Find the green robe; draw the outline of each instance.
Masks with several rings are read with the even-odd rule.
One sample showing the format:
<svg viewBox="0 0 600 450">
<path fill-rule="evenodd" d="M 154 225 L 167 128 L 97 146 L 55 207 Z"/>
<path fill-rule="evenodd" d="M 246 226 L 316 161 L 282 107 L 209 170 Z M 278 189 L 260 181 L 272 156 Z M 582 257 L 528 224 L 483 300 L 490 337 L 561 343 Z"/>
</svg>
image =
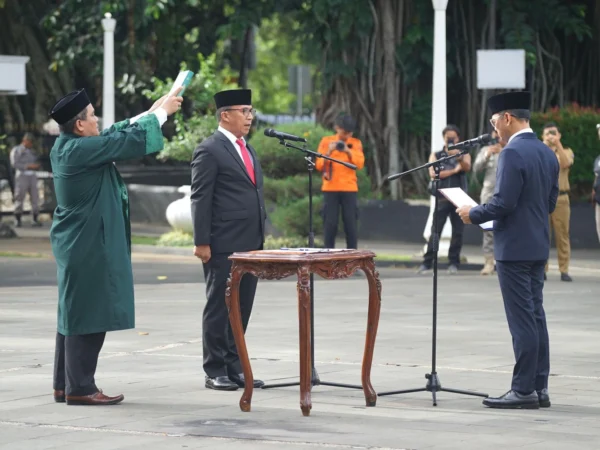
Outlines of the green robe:
<svg viewBox="0 0 600 450">
<path fill-rule="evenodd" d="M 53 252 L 56 260 L 59 299 L 58 306 L 58 332 L 64 335 L 79 335 L 135 328 L 134 293 L 131 259 L 131 241 L 128 192 L 125 185 L 113 162 L 137 158 L 161 150 L 164 142 L 159 121 L 154 114 L 149 114 L 130 125 L 128 120 L 116 124 L 98 136 L 85 137 L 64 133 L 58 137 L 50 153 L 57 205 L 50 234 Z"/>
</svg>

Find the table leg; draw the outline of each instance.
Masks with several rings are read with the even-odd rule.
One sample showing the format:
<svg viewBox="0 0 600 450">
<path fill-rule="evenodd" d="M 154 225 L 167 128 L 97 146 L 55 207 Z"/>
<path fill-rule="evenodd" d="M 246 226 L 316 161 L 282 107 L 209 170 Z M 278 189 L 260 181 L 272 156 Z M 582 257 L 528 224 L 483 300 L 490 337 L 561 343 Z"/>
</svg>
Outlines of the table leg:
<svg viewBox="0 0 600 450">
<path fill-rule="evenodd" d="M 381 305 L 381 283 L 379 279 L 379 275 L 375 267 L 374 259 L 370 259 L 365 261 L 361 266 L 367 277 L 369 286 L 369 301 L 368 318 L 365 347 L 362 368 L 362 384 L 366 401 L 366 406 L 376 406 L 377 395 L 371 383 L 370 377 L 375 343 L 379 321 Z"/>
<path fill-rule="evenodd" d="M 311 339 L 310 292 L 310 273 L 308 267 L 298 267 L 298 281 L 297 285 L 299 313 L 299 325 L 300 379 L 300 403 L 302 412 L 304 416 L 309 416 L 312 407 L 311 398 L 311 377 L 312 373 L 311 348 Z"/>
<path fill-rule="evenodd" d="M 234 262 L 232 265 L 231 273 L 227 283 L 226 296 L 226 302 L 229 312 L 229 318 L 235 342 L 242 367 L 245 380 L 245 387 L 239 404 L 242 411 L 247 412 L 251 411 L 251 402 L 253 390 L 253 376 L 249 357 L 246 344 L 241 315 L 239 299 L 239 288 L 241 279 L 243 272 L 239 266 Z"/>
</svg>

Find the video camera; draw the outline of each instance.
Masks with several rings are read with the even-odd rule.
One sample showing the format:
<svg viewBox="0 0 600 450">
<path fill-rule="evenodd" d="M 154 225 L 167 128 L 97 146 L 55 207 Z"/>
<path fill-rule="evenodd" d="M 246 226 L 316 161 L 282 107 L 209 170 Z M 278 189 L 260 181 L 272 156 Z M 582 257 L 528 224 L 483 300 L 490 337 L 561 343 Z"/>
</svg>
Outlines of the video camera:
<svg viewBox="0 0 600 450">
<path fill-rule="evenodd" d="M 335 146 L 336 150 L 341 151 L 343 151 L 346 145 L 344 141 L 338 141 Z M 348 148 L 351 149 L 352 149 L 352 144 L 347 144 Z"/>
</svg>

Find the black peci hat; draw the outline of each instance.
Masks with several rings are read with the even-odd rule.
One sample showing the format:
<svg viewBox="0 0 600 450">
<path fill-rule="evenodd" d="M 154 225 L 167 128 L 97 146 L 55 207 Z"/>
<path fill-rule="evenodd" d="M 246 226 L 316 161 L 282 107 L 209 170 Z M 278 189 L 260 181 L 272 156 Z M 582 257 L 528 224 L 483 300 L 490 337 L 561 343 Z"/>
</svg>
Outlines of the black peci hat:
<svg viewBox="0 0 600 450">
<path fill-rule="evenodd" d="M 80 90 L 71 92 L 59 100 L 52 108 L 49 115 L 61 126 L 73 118 L 87 107 L 91 103 L 84 88 Z"/>
<path fill-rule="evenodd" d="M 252 105 L 251 93 L 251 89 L 238 89 L 236 90 L 228 90 L 219 92 L 214 95 L 214 98 L 217 109 L 229 106 L 240 105 Z"/>
<path fill-rule="evenodd" d="M 531 103 L 531 93 L 526 91 L 522 91 L 518 92 L 512 92 L 500 94 L 490 97 L 487 103 L 492 115 L 502 111 L 513 110 L 529 110 Z"/>
</svg>

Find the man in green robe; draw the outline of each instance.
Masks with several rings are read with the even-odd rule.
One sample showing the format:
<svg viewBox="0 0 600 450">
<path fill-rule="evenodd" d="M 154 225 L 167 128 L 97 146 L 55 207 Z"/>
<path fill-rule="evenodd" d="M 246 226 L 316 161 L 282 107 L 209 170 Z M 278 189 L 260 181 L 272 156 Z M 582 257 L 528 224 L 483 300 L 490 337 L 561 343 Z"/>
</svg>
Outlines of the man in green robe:
<svg viewBox="0 0 600 450">
<path fill-rule="evenodd" d="M 98 119 L 84 89 L 69 94 L 57 102 L 50 114 L 60 127 L 61 132 L 50 153 L 57 205 L 50 234 L 53 252 L 56 260 L 59 299 L 54 372 L 54 399 L 68 404 L 103 405 L 121 403 L 123 395 L 112 397 L 104 395 L 96 386 L 94 377 L 99 354 L 107 332 L 134 328 L 135 322 L 128 192 L 113 162 L 137 158 L 163 149 L 162 126 L 169 116 L 180 108 L 182 98 L 176 95 L 163 97 L 147 112 L 119 123 L 100 133 L 98 129 Z"/>
</svg>

